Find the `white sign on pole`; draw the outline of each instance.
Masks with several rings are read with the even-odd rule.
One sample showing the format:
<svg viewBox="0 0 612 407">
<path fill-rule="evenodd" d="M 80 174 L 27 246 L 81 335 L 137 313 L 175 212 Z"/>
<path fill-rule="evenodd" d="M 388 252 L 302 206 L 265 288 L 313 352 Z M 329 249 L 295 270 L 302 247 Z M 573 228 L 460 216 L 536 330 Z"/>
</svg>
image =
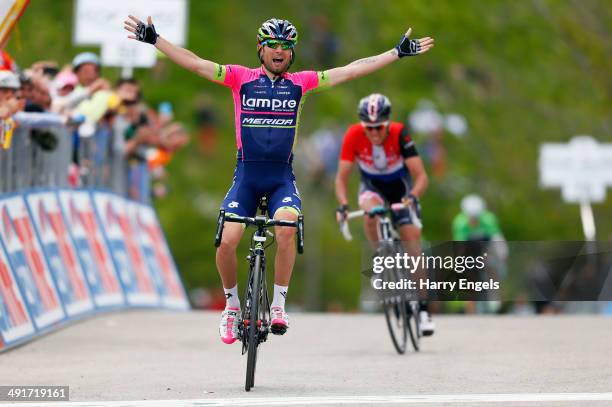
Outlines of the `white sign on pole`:
<svg viewBox="0 0 612 407">
<path fill-rule="evenodd" d="M 571 203 L 599 203 L 606 200 L 606 188 L 612 185 L 612 143 L 600 143 L 591 136 L 580 135 L 575 137 L 568 143 L 545 143 L 541 145 L 539 158 L 540 182 L 541 187 L 560 187 L 564 201 Z"/>
<path fill-rule="evenodd" d="M 127 38 L 128 33 L 123 28 L 123 23 L 130 14 L 135 16 L 146 22 L 147 16 L 152 16 L 155 27 L 166 39 L 175 44 L 183 46 L 186 44 L 186 36 L 188 1 L 184 0 L 76 0 L 75 5 L 73 35 L 73 44 L 78 45 L 99 45 L 107 43 L 114 43 Z"/>
<path fill-rule="evenodd" d="M 137 68 L 135 67 L 149 68 L 154 66 L 156 62 L 156 48 L 147 44 L 143 44 L 134 40 L 126 39 L 118 42 L 106 43 L 102 43 L 101 56 L 102 65 L 107 66 Z"/>
</svg>

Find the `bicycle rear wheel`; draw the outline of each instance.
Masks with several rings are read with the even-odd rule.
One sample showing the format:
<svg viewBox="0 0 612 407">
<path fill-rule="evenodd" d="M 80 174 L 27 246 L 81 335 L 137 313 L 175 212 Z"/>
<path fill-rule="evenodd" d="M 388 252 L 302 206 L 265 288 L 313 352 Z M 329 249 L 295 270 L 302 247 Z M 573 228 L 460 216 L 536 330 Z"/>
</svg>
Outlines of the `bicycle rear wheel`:
<svg viewBox="0 0 612 407">
<path fill-rule="evenodd" d="M 408 322 L 407 313 L 407 304 L 405 295 L 401 290 L 387 291 L 383 293 L 383 307 L 390 335 L 395 348 L 399 354 L 405 353 L 407 341 Z M 396 268 L 384 271 L 383 276 L 384 281 L 391 282 L 395 282 L 400 281 L 400 275 Z"/>
<path fill-rule="evenodd" d="M 258 254 L 255 259 L 254 265 L 252 270 L 250 311 L 248 317 L 247 342 L 247 360 L 246 379 L 245 390 L 248 391 L 254 386 L 254 379 L 257 360 L 257 350 L 259 342 L 259 330 L 258 323 L 260 298 L 261 276 L 261 259 Z"/>
</svg>

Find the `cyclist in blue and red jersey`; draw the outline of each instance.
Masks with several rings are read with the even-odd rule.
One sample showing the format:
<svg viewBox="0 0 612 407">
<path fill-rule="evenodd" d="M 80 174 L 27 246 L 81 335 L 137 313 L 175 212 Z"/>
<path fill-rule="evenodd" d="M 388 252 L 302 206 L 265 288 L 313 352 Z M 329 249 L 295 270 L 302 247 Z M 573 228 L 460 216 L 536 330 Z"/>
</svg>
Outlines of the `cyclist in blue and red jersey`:
<svg viewBox="0 0 612 407">
<path fill-rule="evenodd" d="M 417 256 L 421 254 L 421 232 L 413 216 L 420 216 L 419 199 L 428 187 L 428 178 L 422 161 L 409 134 L 407 127 L 402 123 L 390 121 L 391 104 L 388 98 L 382 94 L 374 93 L 360 100 L 358 107 L 358 114 L 360 122 L 349 127 L 343 139 L 335 185 L 335 192 L 340 205 L 337 211 L 338 222 L 343 220 L 349 210 L 348 197 L 348 179 L 356 161 L 360 168 L 361 180 L 358 201 L 360 208 L 366 211 L 385 204 L 403 203 L 413 206 L 414 212 L 405 209 L 392 213 L 393 220 L 398 229 L 401 239 L 410 255 Z M 433 334 L 435 326 L 429 313 L 426 301 L 421 301 L 419 313 L 420 328 L 423 335 L 428 336 Z M 374 249 L 378 243 L 378 219 L 365 216 L 364 227 L 367 239 Z"/>
<path fill-rule="evenodd" d="M 328 88 L 375 71 L 405 56 L 414 56 L 426 52 L 433 47 L 433 39 L 428 37 L 415 40 L 409 38 L 411 29 L 403 36 L 396 47 L 379 55 L 358 60 L 345 66 L 322 71 L 287 72 L 295 58 L 295 46 L 298 40 L 298 32 L 294 25 L 284 19 L 271 19 L 264 22 L 257 32 L 257 50 L 261 65 L 255 69 L 236 65 L 222 65 L 201 58 L 190 51 L 172 44 L 157 33 L 150 16 L 146 23 L 131 15 L 124 28 L 131 33 L 130 38 L 152 44 L 179 65 L 207 79 L 231 88 L 235 107 L 237 162 L 233 182 L 221 206 L 226 212 L 242 216 L 255 216 L 260 197 L 267 195 L 269 214 L 276 219 L 295 220 L 301 211 L 301 200 L 292 170 L 293 148 L 295 144 L 300 111 L 306 95 L 312 91 Z M 222 240 L 215 257 L 227 299 L 220 325 L 220 336 L 224 343 L 233 343 L 237 338 L 237 319 L 240 307 L 238 296 L 236 275 L 237 269 L 236 249 L 243 233 L 242 224 L 230 223 L 225 226 Z M 277 227 L 275 231 L 278 247 L 275 262 L 275 279 L 273 300 L 271 305 L 272 321 L 275 331 L 284 333 L 289 324 L 284 305 L 296 253 L 293 228 Z"/>
</svg>

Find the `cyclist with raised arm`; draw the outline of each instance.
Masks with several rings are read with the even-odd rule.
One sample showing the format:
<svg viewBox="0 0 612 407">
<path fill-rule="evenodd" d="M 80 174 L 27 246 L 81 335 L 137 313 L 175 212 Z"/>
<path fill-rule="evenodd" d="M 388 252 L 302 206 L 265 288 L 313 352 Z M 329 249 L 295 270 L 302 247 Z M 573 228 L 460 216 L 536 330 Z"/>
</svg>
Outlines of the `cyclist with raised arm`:
<svg viewBox="0 0 612 407">
<path fill-rule="evenodd" d="M 124 28 L 131 33 L 130 38 L 152 44 L 179 65 L 209 80 L 231 88 L 235 107 L 237 162 L 233 182 L 221 206 L 226 212 L 242 216 L 255 216 L 260 197 L 268 196 L 269 215 L 275 219 L 295 221 L 301 210 L 301 202 L 292 169 L 293 149 L 296 139 L 300 108 L 307 94 L 315 90 L 328 88 L 375 71 L 403 57 L 422 54 L 433 47 L 433 39 L 428 37 L 415 40 L 409 39 L 410 30 L 403 35 L 396 47 L 379 55 L 358 60 L 344 66 L 322 71 L 287 72 L 295 58 L 295 46 L 298 41 L 298 32 L 294 25 L 284 19 L 269 19 L 262 24 L 257 33 L 257 48 L 260 66 L 254 69 L 236 65 L 223 65 L 203 59 L 186 49 L 174 45 L 158 34 L 149 16 L 146 23 L 130 15 Z M 216 262 L 227 299 L 220 325 L 220 336 L 224 343 L 234 343 L 237 338 L 237 320 L 240 308 L 236 280 L 237 267 L 236 250 L 243 232 L 242 225 L 231 223 L 225 226 L 222 240 L 216 254 Z M 277 333 L 284 333 L 289 324 L 284 305 L 296 253 L 293 228 L 277 227 L 275 231 L 278 245 L 275 261 L 275 279 L 273 300 L 271 306 L 272 325 Z"/>
<path fill-rule="evenodd" d="M 419 216 L 420 208 L 419 199 L 428 187 L 428 178 L 422 161 L 405 125 L 399 122 L 390 121 L 391 104 L 388 98 L 382 94 L 374 93 L 360 100 L 358 107 L 358 114 L 360 122 L 349 127 L 343 139 L 335 185 L 335 192 L 340 205 L 337 211 L 337 219 L 340 223 L 345 219 L 349 209 L 348 190 L 349 177 L 356 161 L 362 174 L 358 198 L 359 207 L 366 211 L 385 204 L 402 203 L 412 206 L 414 216 Z M 397 226 L 401 239 L 410 255 L 418 257 L 421 253 L 421 232 L 408 209 L 392 212 L 393 223 Z M 428 310 L 427 301 L 419 301 L 419 320 L 422 334 L 428 336 L 433 334 L 435 327 Z M 365 234 L 372 247 L 377 249 L 378 239 L 378 219 L 365 216 L 364 221 Z"/>
</svg>

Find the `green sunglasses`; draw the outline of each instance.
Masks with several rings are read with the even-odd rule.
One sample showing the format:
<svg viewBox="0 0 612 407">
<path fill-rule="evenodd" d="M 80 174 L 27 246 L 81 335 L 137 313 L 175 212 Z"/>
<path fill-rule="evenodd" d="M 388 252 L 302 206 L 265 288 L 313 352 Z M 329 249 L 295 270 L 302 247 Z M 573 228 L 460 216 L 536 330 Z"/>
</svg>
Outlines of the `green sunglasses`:
<svg viewBox="0 0 612 407">
<path fill-rule="evenodd" d="M 294 43 L 290 41 L 282 40 L 267 40 L 263 42 L 261 44 L 269 47 L 273 49 L 275 49 L 280 45 L 283 50 L 288 50 L 294 48 Z"/>
</svg>

